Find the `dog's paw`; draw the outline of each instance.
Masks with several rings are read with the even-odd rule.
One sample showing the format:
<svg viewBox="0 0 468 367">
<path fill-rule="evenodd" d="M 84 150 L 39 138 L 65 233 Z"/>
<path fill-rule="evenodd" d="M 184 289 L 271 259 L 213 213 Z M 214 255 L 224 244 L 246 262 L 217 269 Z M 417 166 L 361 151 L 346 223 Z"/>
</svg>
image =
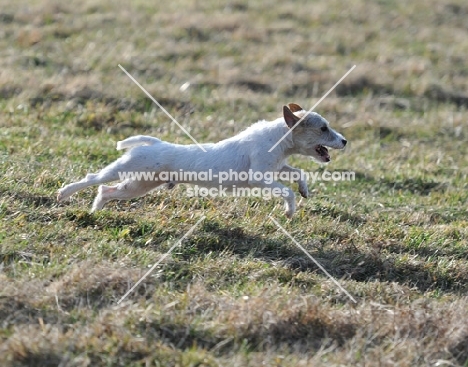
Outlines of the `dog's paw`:
<svg viewBox="0 0 468 367">
<path fill-rule="evenodd" d="M 62 190 L 59 190 L 57 193 L 56 199 L 58 203 L 59 202 L 60 202 L 64 200 L 65 199 L 63 194 Z"/>
<path fill-rule="evenodd" d="M 306 183 L 302 181 L 298 183 L 300 184 L 299 185 L 298 189 L 300 194 L 303 198 L 307 198 L 309 196 L 308 187 Z"/>
<path fill-rule="evenodd" d="M 296 211 L 295 204 L 291 204 L 293 205 L 286 205 L 285 208 L 285 216 L 289 219 L 291 219 Z"/>
</svg>

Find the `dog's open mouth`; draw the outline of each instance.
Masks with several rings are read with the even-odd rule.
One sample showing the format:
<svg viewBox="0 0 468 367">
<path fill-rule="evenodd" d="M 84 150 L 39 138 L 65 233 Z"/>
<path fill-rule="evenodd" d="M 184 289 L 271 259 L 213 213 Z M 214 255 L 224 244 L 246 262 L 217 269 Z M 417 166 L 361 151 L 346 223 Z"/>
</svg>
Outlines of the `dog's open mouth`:
<svg viewBox="0 0 468 367">
<path fill-rule="evenodd" d="M 325 146 L 321 145 L 318 145 L 315 150 L 323 161 L 328 162 L 331 160 L 328 150 Z"/>
</svg>

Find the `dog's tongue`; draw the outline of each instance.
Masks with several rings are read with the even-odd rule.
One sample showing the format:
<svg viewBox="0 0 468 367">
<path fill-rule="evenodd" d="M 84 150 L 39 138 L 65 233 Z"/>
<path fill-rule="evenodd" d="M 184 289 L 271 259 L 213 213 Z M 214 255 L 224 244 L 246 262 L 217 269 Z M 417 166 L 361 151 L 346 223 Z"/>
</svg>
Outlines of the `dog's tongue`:
<svg viewBox="0 0 468 367">
<path fill-rule="evenodd" d="M 321 145 L 316 149 L 320 156 L 324 158 L 327 162 L 331 160 L 329 153 L 327 148 Z"/>
</svg>

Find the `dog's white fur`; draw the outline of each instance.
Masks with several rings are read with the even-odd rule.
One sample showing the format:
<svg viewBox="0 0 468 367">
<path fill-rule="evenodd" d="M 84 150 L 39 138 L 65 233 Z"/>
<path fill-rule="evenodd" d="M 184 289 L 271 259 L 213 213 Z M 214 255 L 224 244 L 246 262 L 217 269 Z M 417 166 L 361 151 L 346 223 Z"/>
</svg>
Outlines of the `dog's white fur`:
<svg viewBox="0 0 468 367">
<path fill-rule="evenodd" d="M 346 144 L 345 138 L 329 127 L 329 123 L 317 113 L 309 113 L 296 104 L 292 103 L 283 107 L 283 117 L 270 122 L 260 121 L 235 136 L 217 143 L 203 144 L 206 153 L 196 145 L 181 145 L 169 143 L 153 137 L 145 136 L 134 136 L 117 143 L 117 150 L 129 149 L 124 155 L 96 174 L 88 174 L 83 180 L 67 185 L 58 191 L 57 200 L 63 201 L 78 191 L 89 186 L 119 180 L 119 172 L 194 172 L 207 172 L 211 169 L 214 175 L 231 170 L 237 172 L 295 172 L 301 173 L 299 169 L 287 165 L 287 157 L 293 154 L 299 154 L 310 156 L 318 162 L 327 162 L 331 160 L 327 151 L 318 147 L 325 146 L 342 150 Z M 100 210 L 110 200 L 127 200 L 144 195 L 159 186 L 165 184 L 189 183 L 180 181 L 173 182 L 133 180 L 129 179 L 112 186 L 100 185 L 91 211 Z M 295 213 L 295 195 L 291 189 L 275 181 L 269 184 L 260 180 L 222 182 L 224 187 L 231 189 L 234 185 L 238 187 L 279 188 L 276 192 L 284 198 L 287 218 Z M 300 195 L 308 197 L 307 183 L 301 178 L 298 182 Z M 219 183 L 215 180 L 211 181 L 189 182 L 205 187 L 217 187 Z M 271 152 L 267 151 L 292 128 L 294 129 Z"/>
</svg>

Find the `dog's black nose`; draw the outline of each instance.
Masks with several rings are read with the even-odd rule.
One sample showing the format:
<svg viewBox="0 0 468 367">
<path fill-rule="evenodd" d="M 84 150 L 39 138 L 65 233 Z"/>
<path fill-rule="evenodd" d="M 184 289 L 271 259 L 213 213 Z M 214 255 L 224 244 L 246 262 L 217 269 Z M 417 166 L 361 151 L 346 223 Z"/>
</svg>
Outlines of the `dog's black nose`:
<svg viewBox="0 0 468 367">
<path fill-rule="evenodd" d="M 347 143 L 347 140 L 346 139 L 342 139 L 342 142 L 345 147 Z"/>
</svg>

